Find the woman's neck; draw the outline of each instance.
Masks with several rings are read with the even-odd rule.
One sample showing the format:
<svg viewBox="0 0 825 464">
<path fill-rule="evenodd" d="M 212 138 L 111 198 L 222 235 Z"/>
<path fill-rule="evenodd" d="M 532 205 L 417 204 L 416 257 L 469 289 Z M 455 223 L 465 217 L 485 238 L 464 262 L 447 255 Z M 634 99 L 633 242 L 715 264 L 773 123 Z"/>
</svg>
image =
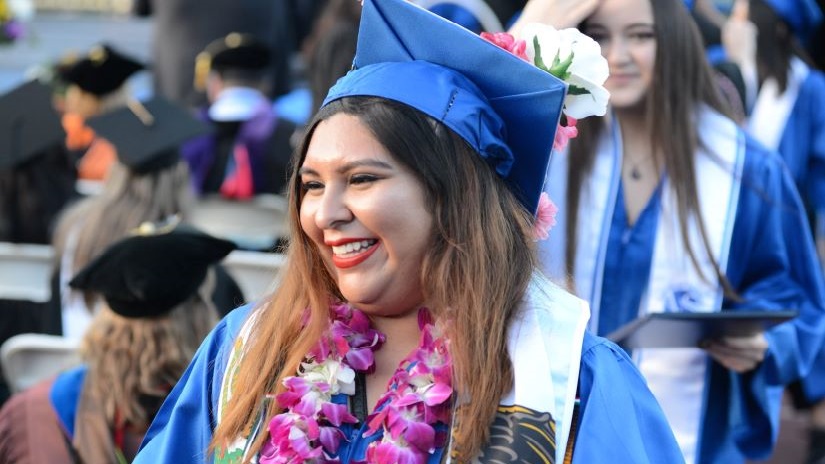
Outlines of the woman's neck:
<svg viewBox="0 0 825 464">
<path fill-rule="evenodd" d="M 628 110 L 621 112 L 617 111 L 616 116 L 621 129 L 622 141 L 622 182 L 624 194 L 624 203 L 627 222 L 632 226 L 648 203 L 658 184 L 661 174 L 662 161 L 657 158 L 658 154 L 652 145 L 652 139 L 644 112 Z"/>
<path fill-rule="evenodd" d="M 418 310 L 396 317 L 371 316 L 371 321 L 374 328 L 386 336 L 386 340 L 383 346 L 375 352 L 375 372 L 367 377 L 367 399 L 370 411 L 373 410 L 378 399 L 386 390 L 388 381 L 392 377 L 400 363 L 419 345 L 420 331 L 418 324 Z"/>
</svg>

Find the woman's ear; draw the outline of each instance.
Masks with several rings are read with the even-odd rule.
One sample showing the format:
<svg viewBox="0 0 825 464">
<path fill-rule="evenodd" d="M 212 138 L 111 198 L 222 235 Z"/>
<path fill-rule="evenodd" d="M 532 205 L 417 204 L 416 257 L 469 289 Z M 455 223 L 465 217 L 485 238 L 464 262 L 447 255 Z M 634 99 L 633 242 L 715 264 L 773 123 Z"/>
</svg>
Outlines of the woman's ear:
<svg viewBox="0 0 825 464">
<path fill-rule="evenodd" d="M 216 72 L 210 71 L 207 77 L 206 84 L 206 93 L 208 100 L 210 103 L 215 101 L 220 93 L 224 88 L 224 82 L 221 76 Z"/>
</svg>

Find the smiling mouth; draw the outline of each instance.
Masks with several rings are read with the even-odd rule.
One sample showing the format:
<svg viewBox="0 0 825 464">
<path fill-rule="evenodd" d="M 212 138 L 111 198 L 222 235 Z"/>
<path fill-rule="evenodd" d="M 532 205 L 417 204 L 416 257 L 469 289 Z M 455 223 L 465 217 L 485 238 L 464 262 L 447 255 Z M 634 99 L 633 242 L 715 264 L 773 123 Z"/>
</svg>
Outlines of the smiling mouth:
<svg viewBox="0 0 825 464">
<path fill-rule="evenodd" d="M 377 240 L 362 240 L 357 242 L 352 242 L 342 245 L 336 246 L 332 246 L 332 250 L 334 255 L 343 257 L 360 253 L 364 250 L 368 248 L 377 243 Z"/>
<path fill-rule="evenodd" d="M 349 268 L 361 263 L 372 255 L 377 249 L 378 240 L 372 239 L 359 240 L 361 241 L 347 243 L 347 244 L 332 246 L 332 261 L 335 266 L 342 269 Z"/>
</svg>

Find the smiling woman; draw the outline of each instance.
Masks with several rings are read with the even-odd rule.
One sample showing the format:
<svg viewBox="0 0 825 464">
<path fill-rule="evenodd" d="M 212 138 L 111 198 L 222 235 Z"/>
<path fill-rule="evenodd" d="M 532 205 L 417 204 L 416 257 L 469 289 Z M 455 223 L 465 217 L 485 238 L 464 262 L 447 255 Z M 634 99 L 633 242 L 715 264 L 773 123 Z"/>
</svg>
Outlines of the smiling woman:
<svg viewBox="0 0 825 464">
<path fill-rule="evenodd" d="M 300 209 L 301 226 L 306 234 L 316 245 L 340 291 L 345 300 L 368 313 L 396 316 L 419 309 L 423 302 L 420 273 L 425 254 L 433 245 L 432 214 L 426 205 L 423 185 L 407 166 L 396 160 L 357 116 L 340 113 L 320 122 L 315 128 L 300 170 L 300 182 L 303 192 Z M 328 113 L 337 105 L 324 109 Z"/>
<path fill-rule="evenodd" d="M 365 1 L 354 69 L 332 88 L 295 155 L 289 195 L 292 232 L 287 265 L 279 291 L 256 307 L 236 310 L 206 342 L 187 379 L 164 406 L 136 462 L 201 462 L 203 457 L 221 463 L 341 462 L 394 463 L 487 462 L 581 462 L 651 463 L 678 462 L 680 457 L 674 438 L 639 374 L 614 345 L 585 333 L 587 306 L 548 281 L 537 271 L 533 228 L 544 176 L 567 87 L 549 73 L 404 0 Z M 443 43 L 459 48 L 461 59 L 444 49 Z"/>
</svg>

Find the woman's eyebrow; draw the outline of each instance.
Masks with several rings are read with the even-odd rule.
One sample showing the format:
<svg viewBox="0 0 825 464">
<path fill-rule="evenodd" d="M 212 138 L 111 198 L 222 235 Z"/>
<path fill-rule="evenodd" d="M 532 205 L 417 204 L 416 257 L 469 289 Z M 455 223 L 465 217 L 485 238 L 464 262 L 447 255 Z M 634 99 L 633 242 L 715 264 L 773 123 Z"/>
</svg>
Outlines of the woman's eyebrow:
<svg viewBox="0 0 825 464">
<path fill-rule="evenodd" d="M 394 169 L 393 165 L 385 161 L 377 159 L 363 159 L 345 163 L 336 170 L 340 173 L 347 172 L 360 167 L 372 167 L 390 170 Z M 318 175 L 318 172 L 312 168 L 304 165 L 299 168 L 298 174 L 302 175 L 306 174 L 311 175 Z"/>
</svg>

